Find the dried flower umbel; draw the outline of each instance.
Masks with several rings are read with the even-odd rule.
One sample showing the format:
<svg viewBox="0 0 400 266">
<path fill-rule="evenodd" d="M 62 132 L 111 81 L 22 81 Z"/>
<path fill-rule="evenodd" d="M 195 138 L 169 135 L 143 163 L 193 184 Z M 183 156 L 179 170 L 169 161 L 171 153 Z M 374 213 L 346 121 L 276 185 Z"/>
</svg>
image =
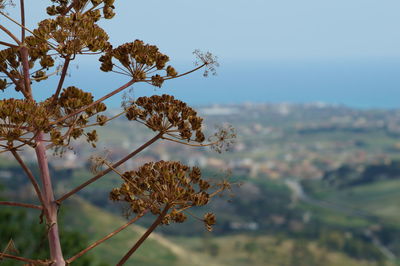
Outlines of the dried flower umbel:
<svg viewBox="0 0 400 266">
<path fill-rule="evenodd" d="M 40 130 L 47 131 L 49 122 L 48 117 L 48 113 L 45 107 L 41 104 L 36 103 L 34 100 L 22 99 L 14 99 L 12 98 L 0 100 L 0 143 L 5 143 L 0 145 L 5 152 L 11 148 L 21 147 L 25 145 L 35 146 L 34 136 L 30 133 Z"/>
<path fill-rule="evenodd" d="M 73 9 L 76 13 L 81 12 L 79 13 L 84 13 L 85 9 L 92 10 L 90 9 L 102 10 L 103 18 L 108 19 L 113 18 L 115 14 L 113 10 L 115 9 L 114 5 L 115 0 L 78 0 L 80 1 L 72 0 L 50 0 L 55 4 L 47 8 L 47 13 L 52 16 L 65 14 L 69 10 Z"/>
<path fill-rule="evenodd" d="M 229 149 L 235 142 L 236 136 L 236 132 L 234 128 L 230 125 L 226 124 L 221 126 L 217 126 L 217 129 L 215 133 L 208 138 L 208 142 L 212 143 L 211 148 L 217 152 L 220 153 L 229 150 Z"/>
<path fill-rule="evenodd" d="M 54 19 L 47 19 L 40 22 L 38 28 L 33 32 L 36 38 L 32 38 L 30 42 L 31 46 L 43 44 L 43 40 L 57 43 L 57 45 L 51 45 L 47 46 L 59 53 L 61 57 L 69 57 L 78 54 L 102 51 L 106 50 L 109 46 L 107 33 L 95 23 L 100 19 L 100 10 L 95 11 L 89 11 L 85 13 L 76 13 L 66 16 L 59 16 Z"/>
<path fill-rule="evenodd" d="M 106 110 L 106 105 L 103 103 L 99 103 L 88 108 L 83 112 L 72 116 L 53 127 L 52 133 L 58 137 L 52 137 L 53 146 L 68 145 L 71 139 L 77 139 L 83 135 L 85 135 L 88 142 L 91 143 L 95 148 L 95 143 L 97 140 L 97 135 L 96 130 L 89 132 L 85 132 L 84 129 L 87 128 L 90 118 L 97 115 L 98 126 L 104 126 L 107 120 L 107 117 L 103 115 L 98 115 L 97 114 Z M 93 103 L 93 96 L 89 93 L 72 86 L 63 90 L 63 91 L 60 95 L 58 102 L 57 109 L 53 110 L 55 116 L 55 120 L 60 117 L 72 114 L 83 107 Z M 66 129 L 64 134 L 61 133 L 62 129 Z"/>
<path fill-rule="evenodd" d="M 205 64 L 205 69 L 203 75 L 204 77 L 208 77 L 209 73 L 211 72 L 212 75 L 216 75 L 216 68 L 219 67 L 218 58 L 209 52 L 204 53 L 197 49 L 192 53 L 197 57 L 198 61 L 195 62 L 195 65 Z"/>
<path fill-rule="evenodd" d="M 3 152 L 12 149 L 19 148 L 25 145 L 29 145 L 33 147 L 36 145 L 34 140 L 35 132 L 42 131 L 49 134 L 48 142 L 51 142 L 51 147 L 64 146 L 68 146 L 71 139 L 77 139 L 83 135 L 85 135 L 88 142 L 93 145 L 97 140 L 97 135 L 95 130 L 89 132 L 85 132 L 91 117 L 97 115 L 97 120 L 99 126 L 104 125 L 107 121 L 107 116 L 96 114 L 105 111 L 106 107 L 103 103 L 99 103 L 85 110 L 85 112 L 77 114 L 57 124 L 50 123 L 59 118 L 72 113 L 82 107 L 93 103 L 93 96 L 89 93 L 83 91 L 75 87 L 69 87 L 63 90 L 57 103 L 57 105 L 49 106 L 51 99 L 40 103 L 27 99 L 8 99 L 0 100 L 0 146 Z"/>
<path fill-rule="evenodd" d="M 124 181 L 121 187 L 113 189 L 110 194 L 110 199 L 114 201 L 120 201 L 128 203 L 130 207 L 129 210 L 133 213 L 140 214 L 148 210 L 155 215 L 160 215 L 165 208 L 169 211 L 162 215 L 161 224 L 168 224 L 172 222 L 181 223 L 187 219 L 186 211 L 190 208 L 196 206 L 203 206 L 207 204 L 213 196 L 223 191 L 226 187 L 217 186 L 213 186 L 207 181 L 201 178 L 201 170 L 197 167 L 191 168 L 178 162 L 162 161 L 145 164 L 137 170 L 123 173 L 121 177 Z M 211 213 L 206 213 L 203 220 L 208 230 L 216 223 L 215 216 Z M 218 187 L 217 191 L 214 187 Z M 213 188 L 214 192 L 210 192 Z"/>
<path fill-rule="evenodd" d="M 136 40 L 133 42 L 124 44 L 114 49 L 109 50 L 99 59 L 101 63 L 101 70 L 107 72 L 111 71 L 130 76 L 137 81 L 145 81 L 157 87 L 161 87 L 166 78 L 176 77 L 178 74 L 176 70 L 171 66 L 166 66 L 166 65 L 170 58 L 166 55 L 161 53 L 156 46 L 147 44 L 140 40 Z M 161 70 L 165 71 L 165 75 L 156 74 L 154 73 Z M 118 64 L 113 63 L 113 59 L 118 61 L 120 63 Z"/>
<path fill-rule="evenodd" d="M 161 96 L 156 95 L 149 97 L 139 97 L 136 101 L 132 102 L 130 106 L 126 107 L 126 117 L 130 120 L 135 120 L 142 123 L 154 131 L 160 132 L 182 140 L 191 141 L 202 143 L 205 139 L 204 134 L 202 131 L 202 125 L 203 119 L 197 115 L 196 111 L 180 100 L 176 100 L 173 96 L 165 94 Z"/>
</svg>

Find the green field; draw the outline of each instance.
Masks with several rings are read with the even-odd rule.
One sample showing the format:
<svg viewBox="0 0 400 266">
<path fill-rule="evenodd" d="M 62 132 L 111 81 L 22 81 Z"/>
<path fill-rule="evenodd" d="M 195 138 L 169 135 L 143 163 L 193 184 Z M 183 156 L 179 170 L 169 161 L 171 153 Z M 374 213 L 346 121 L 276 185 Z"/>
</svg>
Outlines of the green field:
<svg viewBox="0 0 400 266">
<path fill-rule="evenodd" d="M 94 242 L 108 234 L 127 222 L 124 218 L 113 215 L 90 204 L 79 198 L 75 197 L 66 204 L 63 218 L 65 226 L 78 231 L 87 237 L 90 242 Z M 188 256 L 189 252 L 179 246 L 154 233 L 140 248 L 131 258 L 128 263 L 132 265 L 152 265 L 156 266 L 173 265 L 181 266 L 186 265 L 203 265 L 196 263 L 196 256 Z M 126 229 L 97 247 L 91 251 L 96 259 L 111 265 L 115 265 L 144 232 L 144 228 L 132 225 Z"/>
<path fill-rule="evenodd" d="M 185 265 L 238 266 L 253 265 L 257 266 L 276 265 L 318 265 L 337 266 L 346 265 L 350 266 L 363 265 L 379 265 L 374 262 L 353 259 L 339 252 L 333 252 L 320 247 L 316 242 L 288 239 L 287 237 L 255 234 L 222 236 L 217 237 L 211 234 L 205 233 L 203 237 L 163 237 L 158 234 L 153 234 L 130 259 L 130 265 L 181 266 Z M 74 212 L 66 213 L 64 217 L 66 225 L 79 231 L 87 236 L 90 241 L 95 241 L 125 222 L 125 220 L 95 207 L 81 199 L 75 198 L 66 205 L 66 210 L 74 208 Z M 114 265 L 144 231 L 141 227 L 133 225 L 124 231 L 91 251 L 96 260 Z"/>
<path fill-rule="evenodd" d="M 318 193 L 319 199 L 325 201 L 349 208 L 362 211 L 373 216 L 377 216 L 387 223 L 400 225 L 400 214 L 399 210 L 400 198 L 400 179 L 395 179 L 393 180 L 387 180 L 376 182 L 369 184 L 359 185 L 352 187 L 348 187 L 338 190 L 334 189 L 324 190 Z"/>
</svg>

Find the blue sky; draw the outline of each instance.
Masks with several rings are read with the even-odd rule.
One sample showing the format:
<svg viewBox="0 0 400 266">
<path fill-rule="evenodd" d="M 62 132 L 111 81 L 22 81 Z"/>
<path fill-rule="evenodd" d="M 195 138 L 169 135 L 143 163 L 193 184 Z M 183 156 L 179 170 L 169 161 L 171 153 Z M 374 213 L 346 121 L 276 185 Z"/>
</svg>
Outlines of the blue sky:
<svg viewBox="0 0 400 266">
<path fill-rule="evenodd" d="M 278 0 L 204 0 L 200 1 L 188 0 L 148 0 L 144 1 L 124 0 L 115 0 L 117 16 L 113 20 L 104 22 L 103 26 L 109 31 L 112 42 L 118 44 L 136 39 L 142 39 L 147 42 L 156 44 L 164 51 L 178 60 L 186 60 L 194 49 L 210 50 L 227 60 L 270 60 L 317 59 L 373 57 L 400 57 L 400 35 L 398 31 L 400 23 L 398 12 L 400 8 L 400 1 L 396 0 Z M 39 14 L 50 1 L 40 0 L 26 0 L 28 21 L 32 25 L 41 18 Z M 1 23 L 5 23 L 4 18 L 0 18 Z"/>
<path fill-rule="evenodd" d="M 364 107 L 385 106 L 397 96 L 395 88 L 400 87 L 399 71 L 400 51 L 399 17 L 400 1 L 396 0 L 261 0 L 205 0 L 201 1 L 185 0 L 148 0 L 144 1 L 124 0 L 115 0 L 117 17 L 110 21 L 105 21 L 101 24 L 109 33 L 111 41 L 114 45 L 138 39 L 154 44 L 171 57 L 173 63 L 185 69 L 192 67 L 193 49 L 209 50 L 218 56 L 222 65 L 218 75 L 206 85 L 195 74 L 193 88 L 198 89 L 204 88 L 203 95 L 218 91 L 222 102 L 252 101 L 260 100 L 257 93 L 266 97 L 264 101 L 284 101 L 287 94 L 287 101 L 323 101 L 348 104 L 358 106 L 344 97 L 332 97 L 332 84 L 342 84 L 341 88 L 355 93 L 362 88 L 356 86 L 371 86 L 360 97 L 374 98 L 377 92 L 388 94 L 388 101 L 383 97 L 379 103 L 372 102 L 358 105 Z M 40 11 L 51 1 L 37 0 L 26 0 L 28 16 L 28 22 L 32 25 L 38 21 Z M 211 100 L 199 101 L 195 91 L 191 94 L 177 82 L 173 84 L 186 100 L 196 103 L 207 103 Z M 260 83 L 265 83 L 265 71 L 281 77 L 282 79 L 267 83 L 268 87 L 262 87 Z M 274 100 L 263 93 L 268 90 L 275 91 L 281 89 L 281 95 Z M 84 60 L 79 63 L 81 69 L 93 67 L 96 61 Z M 350 65 L 354 68 L 348 70 L 352 75 L 345 74 L 337 76 L 333 71 L 332 66 L 342 72 Z M 320 68 L 326 68 L 324 75 L 310 83 Z M 248 82 L 239 74 L 245 72 L 253 76 Z M 238 92 L 252 90 L 253 97 Z M 391 107 L 400 107 L 400 103 L 392 102 Z M 242 87 L 235 86 L 234 78 Z M 235 89 L 235 98 L 229 99 Z M 384 80 L 385 85 L 375 85 Z M 325 85 L 327 79 L 334 82 Z M 6 23 L 2 17 L 0 23 Z M 244 89 L 244 84 L 251 88 Z M 190 82 L 184 81 L 186 87 Z M 118 79 L 110 78 L 113 82 Z"/>
</svg>

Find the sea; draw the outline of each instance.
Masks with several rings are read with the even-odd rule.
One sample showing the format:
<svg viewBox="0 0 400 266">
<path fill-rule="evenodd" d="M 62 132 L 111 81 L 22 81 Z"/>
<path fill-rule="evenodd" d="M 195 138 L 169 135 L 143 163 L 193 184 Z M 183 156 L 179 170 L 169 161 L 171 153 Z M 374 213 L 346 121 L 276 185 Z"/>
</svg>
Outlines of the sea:
<svg viewBox="0 0 400 266">
<path fill-rule="evenodd" d="M 106 102 L 111 108 L 118 108 L 124 100 L 164 93 L 173 95 L 177 98 L 195 106 L 221 104 L 260 103 L 309 103 L 313 102 L 342 105 L 350 107 L 366 109 L 400 109 L 400 58 L 374 58 L 376 59 L 342 60 L 306 60 L 236 61 L 232 60 L 221 62 L 214 75 L 210 72 L 207 78 L 203 76 L 203 70 L 164 83 L 163 88 L 156 88 L 146 83 L 136 84 Z M 129 81 L 129 77 L 114 73 L 104 73 L 99 70 L 99 64 L 95 61 L 87 61 L 78 63 L 73 62 L 64 86 L 75 86 L 92 92 L 95 98 L 115 89 Z M 57 80 L 56 75 L 44 81 L 33 84 L 35 94 L 40 100 L 49 97 L 56 86 Z M 193 62 L 174 64 L 178 72 L 182 73 L 194 67 Z M 8 88 L 5 92 L 0 92 L 0 98 L 13 97 L 19 97 Z"/>
</svg>

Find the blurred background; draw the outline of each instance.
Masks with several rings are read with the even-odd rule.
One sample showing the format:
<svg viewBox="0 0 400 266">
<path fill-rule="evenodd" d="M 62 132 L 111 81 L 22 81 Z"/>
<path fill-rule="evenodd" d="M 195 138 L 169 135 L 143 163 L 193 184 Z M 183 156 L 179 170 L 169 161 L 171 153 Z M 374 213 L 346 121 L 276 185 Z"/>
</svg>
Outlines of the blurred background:
<svg viewBox="0 0 400 266">
<path fill-rule="evenodd" d="M 164 226 L 132 258 L 132 265 L 230 265 L 398 265 L 400 258 L 400 38 L 398 33 L 400 1 L 390 0 L 378 2 L 373 0 L 333 1 L 303 0 L 202 1 L 176 0 L 121 1 L 115 0 L 115 19 L 100 22 L 114 46 L 137 39 L 155 45 L 171 58 L 171 63 L 181 73 L 194 67 L 194 50 L 209 51 L 218 57 L 220 65 L 215 76 L 204 77 L 201 71 L 164 84 L 162 88 L 134 85 L 126 96 L 136 98 L 144 95 L 171 94 L 193 106 L 205 120 L 207 130 L 211 135 L 215 125 L 230 124 L 237 130 L 236 144 L 222 155 L 207 149 L 195 149 L 164 142 L 157 142 L 125 167 L 133 169 L 148 161 L 165 160 L 180 160 L 187 164 L 200 166 L 204 175 L 212 179 L 228 178 L 242 186 L 235 186 L 231 194 L 214 200 L 211 207 L 218 221 L 213 232 L 208 234 L 201 222 L 191 218 L 185 224 Z M 75 248 L 98 239 L 124 222 L 123 207 L 108 200 L 109 191 L 120 184 L 119 178 L 111 175 L 91 185 L 61 208 L 62 220 L 71 255 Z M 121 118 L 98 130 L 100 139 L 97 151 L 78 141 L 61 158 L 53 157 L 51 170 L 56 179 L 56 191 L 60 194 L 90 178 L 89 157 L 95 153 L 107 154 L 110 160 L 117 160 L 153 136 L 146 128 Z M 5 209 L 0 215 L 0 250 L 12 236 L 18 249 L 37 254 L 47 244 L 39 225 L 35 225 L 36 214 L 22 211 L 17 213 Z M 99 71 L 98 56 L 88 56 L 73 61 L 65 86 L 75 86 L 91 91 L 96 98 L 126 82 L 125 77 Z M 81 265 L 113 265 L 153 219 L 146 216 L 142 222 L 82 258 Z M 27 180 L 16 163 L 5 155 L 1 155 L 0 168 L 1 197 L 28 200 L 33 194 Z M 26 0 L 28 26 L 33 30 L 51 1 Z M 36 95 L 43 99 L 51 94 L 58 79 L 54 78 L 34 85 Z M 107 101 L 109 115 L 120 111 L 121 94 Z M 28 149 L 23 157 L 33 165 L 35 156 Z M 6 12 L 18 20 L 18 8 L 8 8 Z M 17 97 L 9 90 L 0 93 L 0 98 Z M 17 31 L 8 20 L 0 16 L 0 23 Z M 200 208 L 194 212 L 199 215 L 203 213 Z M 26 234 L 33 235 L 27 243 Z M 9 40 L 0 33 L 1 40 Z M 28 228 L 22 234 L 20 228 Z"/>
</svg>

